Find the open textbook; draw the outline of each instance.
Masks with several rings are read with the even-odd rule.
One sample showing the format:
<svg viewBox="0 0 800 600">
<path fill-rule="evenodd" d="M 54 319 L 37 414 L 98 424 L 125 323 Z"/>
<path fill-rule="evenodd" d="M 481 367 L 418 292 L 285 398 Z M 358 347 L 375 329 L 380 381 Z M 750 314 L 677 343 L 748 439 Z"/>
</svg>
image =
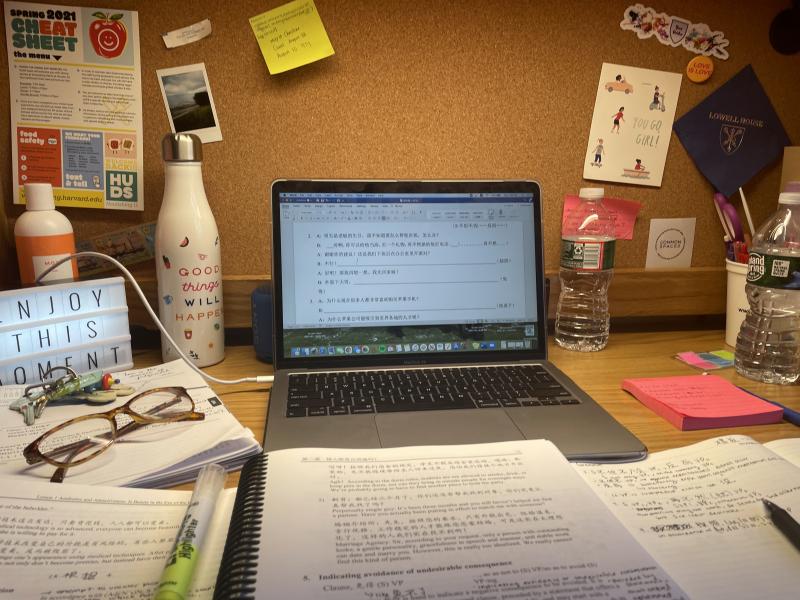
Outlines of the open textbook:
<svg viewBox="0 0 800 600">
<path fill-rule="evenodd" d="M 195 372 L 182 360 L 141 369 L 114 373 L 121 382 L 134 388 L 134 394 L 158 387 L 178 386 L 186 388 L 194 401 L 196 410 L 205 414 L 204 420 L 146 426 L 120 438 L 99 456 L 67 471 L 65 482 L 137 487 L 166 487 L 193 480 L 202 465 L 215 462 L 230 470 L 239 468 L 247 458 L 261 452 L 261 447 L 250 430 L 242 426 L 200 375 Z M 47 482 L 56 468 L 46 463 L 28 465 L 22 455 L 23 448 L 51 428 L 77 416 L 101 412 L 125 404 L 132 396 L 125 396 L 103 406 L 86 403 L 48 406 L 31 426 L 26 425 L 19 412 L 9 410 L 9 404 L 24 393 L 24 386 L 0 386 L 0 475 L 19 475 Z M 120 423 L 129 417 L 116 417 Z"/>
<path fill-rule="evenodd" d="M 800 438 L 761 445 L 744 436 L 730 436 L 652 455 L 643 462 L 618 465 L 570 465 L 550 442 L 542 441 L 371 450 L 305 449 L 275 451 L 252 459 L 243 470 L 233 510 L 231 490 L 225 490 L 219 502 L 192 598 L 209 598 L 217 571 L 215 598 L 426 599 L 464 599 L 533 598 L 541 600 L 576 600 L 594 598 L 670 598 L 713 599 L 791 598 L 800 586 L 800 554 L 770 522 L 761 504 L 762 496 L 800 514 Z M 0 598 L 49 598 L 146 597 L 156 585 L 190 493 L 46 484 L 19 478 L 0 480 Z"/>
<path fill-rule="evenodd" d="M 96 600 L 101 598 L 127 600 L 152 598 L 172 548 L 192 494 L 188 491 L 148 490 L 33 481 L 27 478 L 0 476 L 0 599 L 27 600 Z M 222 490 L 217 501 L 215 512 L 200 552 L 189 598 L 208 598 L 212 595 L 235 496 L 235 489 Z"/>
</svg>

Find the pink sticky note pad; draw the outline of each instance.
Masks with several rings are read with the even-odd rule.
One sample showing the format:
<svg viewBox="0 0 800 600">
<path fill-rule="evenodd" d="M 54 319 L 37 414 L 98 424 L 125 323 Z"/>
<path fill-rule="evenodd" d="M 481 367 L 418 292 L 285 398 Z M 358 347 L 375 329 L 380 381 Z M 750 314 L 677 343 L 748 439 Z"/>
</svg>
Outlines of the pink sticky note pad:
<svg viewBox="0 0 800 600">
<path fill-rule="evenodd" d="M 609 211 L 615 220 L 616 239 L 632 240 L 635 221 L 641 206 L 638 202 L 608 197 L 603 199 L 603 203 Z M 562 214 L 562 223 L 567 212 L 577 205 L 580 201 L 579 197 L 574 195 L 565 195 L 564 206 Z"/>
<path fill-rule="evenodd" d="M 742 390 L 723 378 L 712 375 L 693 375 L 687 376 L 628 379 L 623 381 L 622 388 L 632 394 L 642 403 L 681 430 L 689 430 L 775 423 L 782 419 L 783 413 L 781 408 L 760 399 Z"/>
</svg>

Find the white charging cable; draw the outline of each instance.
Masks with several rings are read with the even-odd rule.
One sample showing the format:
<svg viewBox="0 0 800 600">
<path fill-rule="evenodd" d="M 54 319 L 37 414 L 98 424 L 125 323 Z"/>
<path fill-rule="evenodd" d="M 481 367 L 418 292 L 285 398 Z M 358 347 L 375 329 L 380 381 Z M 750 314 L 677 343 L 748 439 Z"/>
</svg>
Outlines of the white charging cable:
<svg viewBox="0 0 800 600">
<path fill-rule="evenodd" d="M 40 284 L 42 279 L 53 270 L 65 262 L 74 258 L 85 256 L 99 258 L 111 263 L 119 269 L 129 281 L 140 298 L 146 310 L 160 331 L 188 365 L 204 378 L 219 384 L 234 384 L 251 382 L 262 383 L 270 383 L 274 381 L 274 375 L 265 375 L 229 380 L 225 380 L 214 377 L 204 372 L 189 359 L 178 346 L 158 318 L 136 280 L 126 267 L 114 258 L 102 253 L 91 251 L 84 251 L 72 254 L 57 261 L 37 277 L 35 283 Z"/>
</svg>

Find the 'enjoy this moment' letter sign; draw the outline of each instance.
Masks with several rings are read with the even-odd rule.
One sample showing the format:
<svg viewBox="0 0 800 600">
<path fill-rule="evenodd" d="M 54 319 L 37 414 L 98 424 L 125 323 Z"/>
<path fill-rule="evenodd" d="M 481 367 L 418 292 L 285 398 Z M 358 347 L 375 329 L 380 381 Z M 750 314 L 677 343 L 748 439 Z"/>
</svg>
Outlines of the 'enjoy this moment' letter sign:
<svg viewBox="0 0 800 600">
<path fill-rule="evenodd" d="M 119 371 L 133 367 L 124 281 L 121 277 L 19 289 L 0 293 L 0 385 L 29 385 L 43 382 L 44 375 L 52 366 L 69 367 L 80 373 L 98 369 Z M 62 371 L 56 373 L 56 378 L 64 375 Z"/>
</svg>

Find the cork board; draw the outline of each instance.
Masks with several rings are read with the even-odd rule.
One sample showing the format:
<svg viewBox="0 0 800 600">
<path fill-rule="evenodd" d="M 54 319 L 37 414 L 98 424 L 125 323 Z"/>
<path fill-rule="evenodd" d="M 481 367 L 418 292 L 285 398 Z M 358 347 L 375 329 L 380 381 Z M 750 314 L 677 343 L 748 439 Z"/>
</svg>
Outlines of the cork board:
<svg viewBox="0 0 800 600">
<path fill-rule="evenodd" d="M 269 185 L 275 178 L 447 178 L 537 179 L 543 187 L 546 270 L 556 270 L 563 196 L 588 183 L 582 180 L 583 161 L 602 61 L 682 73 L 693 54 L 619 29 L 627 2 L 476 0 L 315 0 L 336 54 L 328 59 L 276 76 L 269 76 L 247 18 L 282 4 L 278 1 L 114 2 L 95 1 L 83 4 L 138 10 L 140 19 L 144 122 L 144 213 L 63 208 L 80 238 L 157 218 L 163 187 L 160 140 L 169 127 L 155 73 L 155 69 L 205 62 L 224 139 L 205 146 L 204 183 L 220 229 L 225 277 L 259 278 L 270 275 Z M 753 65 L 794 143 L 800 142 L 800 55 L 781 56 L 768 43 L 769 22 L 788 3 L 778 0 L 732 6 L 723 1 L 664 0 L 650 7 L 722 30 L 730 41 L 728 61 L 715 60 L 715 76 L 702 86 L 683 80 L 676 116 L 682 115 L 748 63 Z M 643 203 L 633 240 L 617 244 L 617 268 L 643 269 L 650 218 L 697 217 L 693 267 L 719 267 L 724 263 L 720 228 L 711 202 L 712 190 L 673 134 L 661 188 L 605 184 L 607 194 Z M 7 58 L 0 67 L 0 175 L 4 206 L 11 225 L 23 207 L 12 206 Z M 776 205 L 780 176 L 780 160 L 749 183 L 746 190 L 755 222 L 762 222 Z M 206 18 L 211 20 L 214 34 L 200 42 L 167 51 L 159 34 Z"/>
</svg>

